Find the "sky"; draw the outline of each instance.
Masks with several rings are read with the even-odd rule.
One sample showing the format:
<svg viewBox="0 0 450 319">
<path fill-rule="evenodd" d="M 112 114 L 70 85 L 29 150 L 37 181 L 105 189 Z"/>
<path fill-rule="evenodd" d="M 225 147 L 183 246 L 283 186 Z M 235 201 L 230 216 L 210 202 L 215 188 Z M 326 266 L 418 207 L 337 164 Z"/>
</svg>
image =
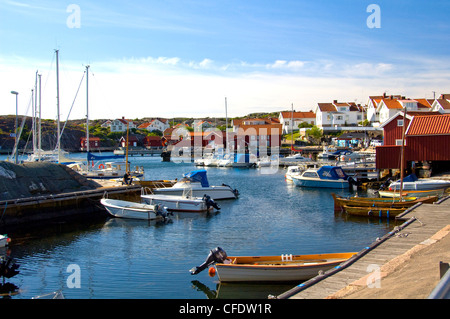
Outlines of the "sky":
<svg viewBox="0 0 450 319">
<path fill-rule="evenodd" d="M 18 114 L 31 116 L 31 98 L 37 73 L 41 75 L 41 118 L 57 119 L 56 78 L 56 49 L 59 57 L 59 111 L 61 120 L 82 118 L 99 119 L 159 117 L 234 117 L 256 112 L 275 112 L 285 110 L 314 111 L 318 103 L 337 101 L 366 104 L 370 95 L 400 94 L 410 98 L 431 98 L 450 91 L 450 1 L 396 0 L 383 1 L 341 0 L 282 0 L 278 1 L 256 0 L 188 0 L 106 1 L 0 0 L 0 115 L 16 114 L 16 100 L 11 91 L 18 92 Z M 86 65 L 89 69 L 88 95 L 86 88 Z"/>
</svg>

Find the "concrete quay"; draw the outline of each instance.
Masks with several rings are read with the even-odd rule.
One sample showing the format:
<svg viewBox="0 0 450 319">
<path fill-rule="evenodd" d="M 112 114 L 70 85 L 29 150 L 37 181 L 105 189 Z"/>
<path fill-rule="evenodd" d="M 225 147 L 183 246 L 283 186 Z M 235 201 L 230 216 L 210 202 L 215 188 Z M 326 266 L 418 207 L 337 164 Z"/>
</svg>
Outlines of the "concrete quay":
<svg viewBox="0 0 450 319">
<path fill-rule="evenodd" d="M 440 262 L 450 263 L 450 197 L 446 198 L 435 204 L 423 204 L 413 209 L 402 217 L 403 222 L 382 238 L 378 238 L 373 244 L 359 252 L 355 259 L 347 264 L 341 264 L 341 268 L 328 271 L 309 280 L 276 297 L 280 299 L 427 299 L 441 281 Z"/>
</svg>

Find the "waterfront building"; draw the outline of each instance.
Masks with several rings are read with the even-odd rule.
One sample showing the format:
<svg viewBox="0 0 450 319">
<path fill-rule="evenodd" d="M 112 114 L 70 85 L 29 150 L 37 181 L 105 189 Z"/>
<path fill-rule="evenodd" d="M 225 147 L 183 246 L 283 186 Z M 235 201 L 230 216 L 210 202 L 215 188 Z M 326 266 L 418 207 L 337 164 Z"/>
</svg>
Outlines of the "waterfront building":
<svg viewBox="0 0 450 319">
<path fill-rule="evenodd" d="M 280 124 L 282 124 L 282 132 L 285 134 L 290 133 L 294 130 L 298 130 L 300 124 L 303 123 L 314 125 L 316 124 L 316 115 L 311 109 L 310 111 L 304 112 L 298 111 L 300 112 L 290 111 L 280 112 L 279 117 Z"/>
</svg>

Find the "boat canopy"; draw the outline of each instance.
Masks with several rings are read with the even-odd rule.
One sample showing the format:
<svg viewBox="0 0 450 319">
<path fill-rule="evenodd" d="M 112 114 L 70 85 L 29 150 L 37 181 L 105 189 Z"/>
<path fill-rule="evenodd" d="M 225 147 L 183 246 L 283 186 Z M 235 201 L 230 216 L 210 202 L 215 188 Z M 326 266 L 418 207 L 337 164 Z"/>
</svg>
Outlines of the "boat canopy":
<svg viewBox="0 0 450 319">
<path fill-rule="evenodd" d="M 95 161 L 114 160 L 124 160 L 126 156 L 122 155 L 100 155 L 102 156 L 91 154 L 93 153 L 89 152 L 87 154 L 87 159 L 89 162 L 91 161 Z"/>
<path fill-rule="evenodd" d="M 403 182 L 413 182 L 418 181 L 418 177 L 414 174 L 411 174 L 403 178 Z M 401 182 L 400 178 L 397 182 Z"/>
<path fill-rule="evenodd" d="M 348 177 L 340 166 L 321 166 L 317 171 L 318 174 L 321 179 L 329 179 L 333 180 L 342 179 L 346 180 L 349 178 Z"/>
<path fill-rule="evenodd" d="M 185 178 L 193 182 L 200 182 L 203 188 L 204 187 L 209 187 L 208 178 L 207 180 L 206 170 L 194 170 L 196 171 L 192 171 L 186 174 L 184 174 L 184 178 Z"/>
</svg>

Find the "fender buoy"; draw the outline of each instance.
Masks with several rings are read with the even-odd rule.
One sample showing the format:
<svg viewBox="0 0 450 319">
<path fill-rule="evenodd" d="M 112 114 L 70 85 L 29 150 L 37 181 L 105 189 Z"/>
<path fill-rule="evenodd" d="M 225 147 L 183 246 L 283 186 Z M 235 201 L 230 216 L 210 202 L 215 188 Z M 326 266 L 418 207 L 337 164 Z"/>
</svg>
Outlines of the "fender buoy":
<svg viewBox="0 0 450 319">
<path fill-rule="evenodd" d="M 104 164 L 101 164 L 97 167 L 100 169 L 104 169 L 105 168 Z"/>
</svg>

